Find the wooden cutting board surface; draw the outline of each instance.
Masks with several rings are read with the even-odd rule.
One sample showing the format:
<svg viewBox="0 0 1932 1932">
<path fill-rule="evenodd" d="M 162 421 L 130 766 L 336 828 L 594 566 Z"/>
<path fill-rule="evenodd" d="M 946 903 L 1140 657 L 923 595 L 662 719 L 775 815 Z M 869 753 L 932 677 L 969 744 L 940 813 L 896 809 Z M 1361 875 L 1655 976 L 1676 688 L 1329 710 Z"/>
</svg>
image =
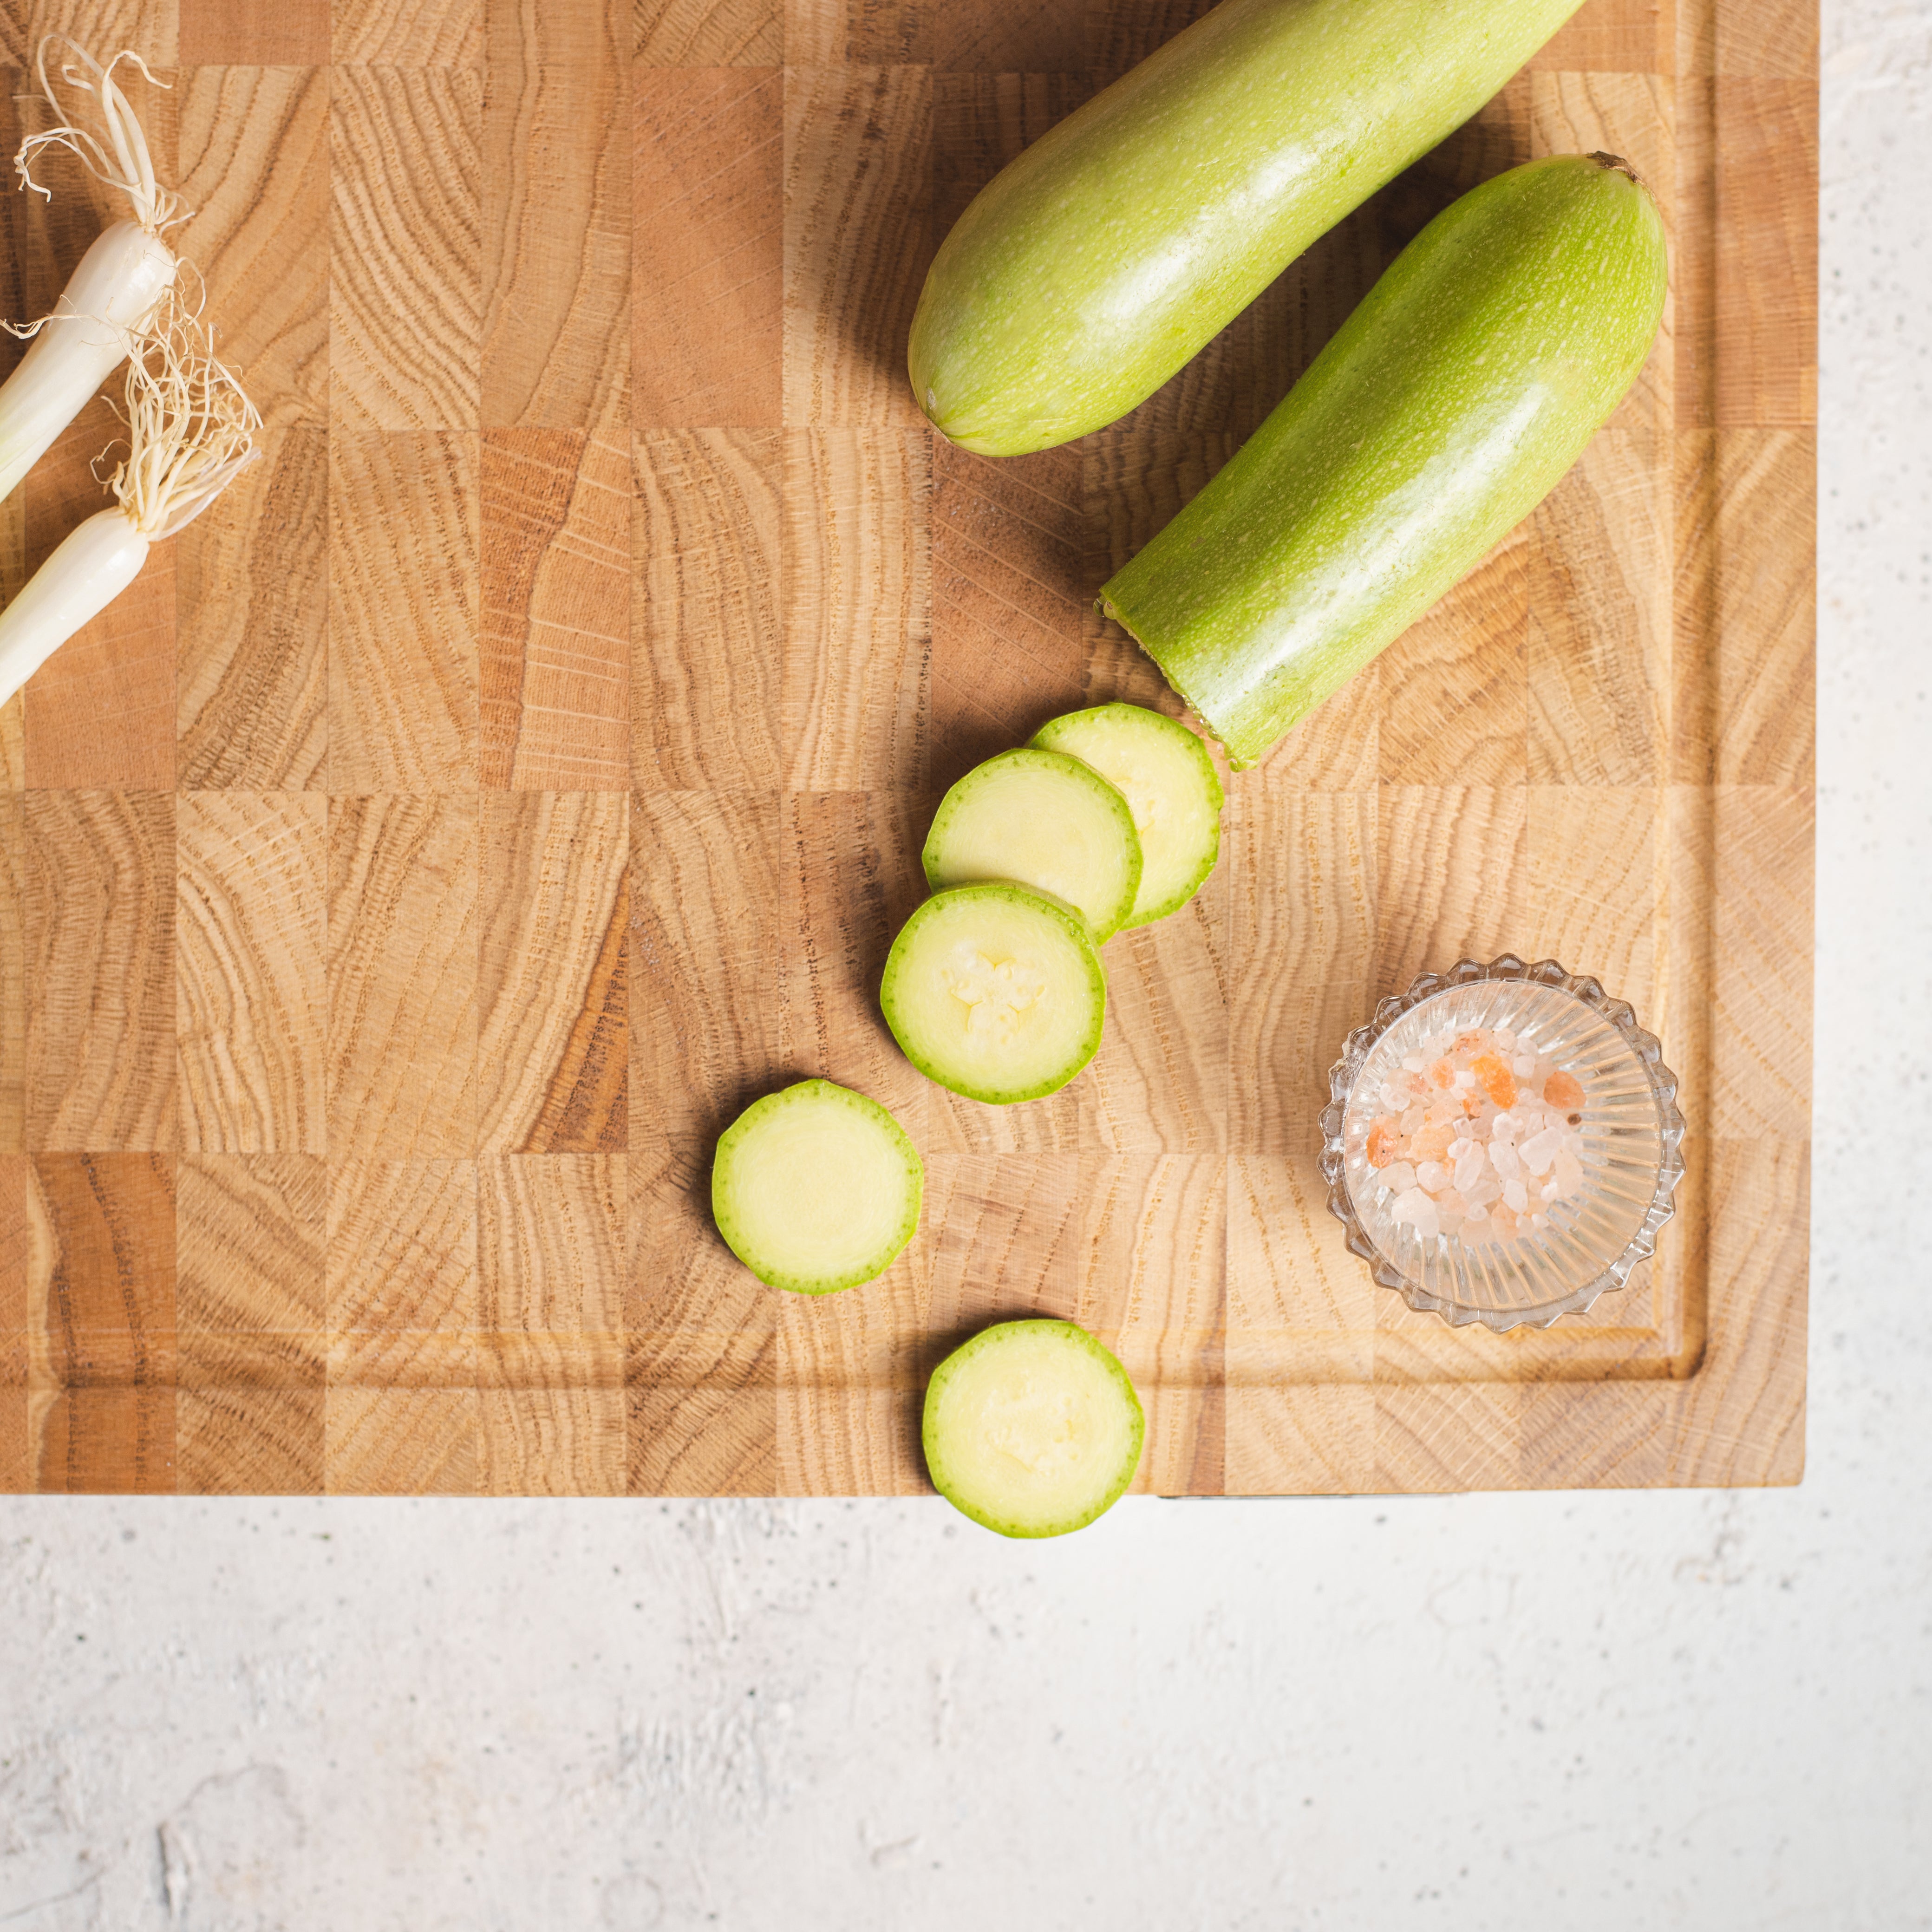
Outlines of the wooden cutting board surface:
<svg viewBox="0 0 1932 1932">
<path fill-rule="evenodd" d="M 935 241 L 1003 161 L 1191 17 L 1190 0 L 9 0 L 0 52 L 17 70 L 50 27 L 142 50 L 172 91 L 137 90 L 161 166 L 200 212 L 179 236 L 268 423 L 265 460 L 0 714 L 0 1486 L 51 1490 L 860 1493 L 918 1490 L 918 1391 L 943 1352 L 988 1319 L 1034 1310 L 1079 1319 L 1118 1349 L 1148 1399 L 1147 1488 L 1205 1492 L 1794 1481 L 1802 1466 L 1812 922 L 1816 37 L 1813 0 L 1596 0 L 1478 119 L 1328 238 L 1142 410 L 1078 446 L 1006 464 L 962 454 L 923 425 L 902 376 L 904 335 Z M 1050 1100 L 993 1111 L 928 1086 L 896 1052 L 873 1000 L 886 945 L 920 893 L 916 847 L 943 788 L 1058 710 L 1117 697 L 1174 708 L 1152 668 L 1090 608 L 1097 586 L 1227 459 L 1413 232 L 1458 191 L 1534 154 L 1620 152 L 1660 192 L 1674 242 L 1673 308 L 1642 383 L 1558 492 L 1436 613 L 1231 790 L 1222 866 L 1184 914 L 1111 944 L 1108 1037 L 1092 1068 Z M 1454 1331 L 1374 1286 L 1324 1210 L 1315 1121 L 1343 1034 L 1418 970 L 1510 950 L 1594 973 L 1635 1004 L 1683 1077 L 1690 1170 L 1648 1278 L 1546 1333 Z M 886 1278 L 820 1303 L 764 1290 L 722 1249 L 704 1210 L 711 1142 L 748 1099 L 807 1073 L 857 1085 L 895 1110 L 928 1164 L 922 1234 Z M 0 310 L 45 313 L 105 206 L 68 170 L 52 202 L 0 196 Z M 0 578 L 8 595 L 98 497 L 88 465 L 114 431 L 98 404 L 0 512 Z"/>
</svg>

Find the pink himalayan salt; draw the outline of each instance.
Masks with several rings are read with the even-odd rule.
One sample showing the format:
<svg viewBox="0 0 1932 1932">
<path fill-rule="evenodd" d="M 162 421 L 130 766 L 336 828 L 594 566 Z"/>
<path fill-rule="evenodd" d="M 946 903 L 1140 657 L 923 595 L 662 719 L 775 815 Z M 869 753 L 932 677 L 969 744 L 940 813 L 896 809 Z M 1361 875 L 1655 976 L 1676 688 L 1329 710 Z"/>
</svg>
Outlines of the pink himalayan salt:
<svg viewBox="0 0 1932 1932">
<path fill-rule="evenodd" d="M 1585 1093 L 1577 1078 L 1503 1030 L 1467 1028 L 1426 1040 L 1376 1094 L 1384 1110 L 1371 1124 L 1367 1156 L 1390 1197 L 1390 1216 L 1426 1240 L 1444 1232 L 1472 1245 L 1521 1238 L 1548 1226 L 1548 1208 L 1582 1191 L 1580 1114 Z"/>
</svg>

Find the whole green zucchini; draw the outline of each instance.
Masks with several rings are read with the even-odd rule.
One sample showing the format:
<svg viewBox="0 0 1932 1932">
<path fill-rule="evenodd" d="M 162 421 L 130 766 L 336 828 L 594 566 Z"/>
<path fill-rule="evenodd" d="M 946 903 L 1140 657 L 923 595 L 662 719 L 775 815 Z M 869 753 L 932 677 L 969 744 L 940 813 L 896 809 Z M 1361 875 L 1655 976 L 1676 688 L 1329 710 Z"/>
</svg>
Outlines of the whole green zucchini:
<svg viewBox="0 0 1932 1932">
<path fill-rule="evenodd" d="M 1648 356 L 1663 312 L 1667 268 L 1663 223 L 1649 193 L 1621 160 L 1600 154 L 1540 159 L 1496 177 L 1451 205 L 1408 246 L 1263 424 L 1204 490 L 1102 590 L 1101 608 L 1130 631 L 1240 768 L 1255 764 L 1290 728 L 1418 619 L 1553 488 L 1631 386 Z"/>
<path fill-rule="evenodd" d="M 1164 383 L 1316 239 L 1477 111 L 1575 10 L 1580 0 L 1227 0 L 1025 150 L 977 196 L 947 236 L 930 269 L 910 334 L 909 370 L 915 394 L 932 422 L 952 441 L 982 454 L 1012 456 L 1061 443 L 1117 420 Z"/>
</svg>

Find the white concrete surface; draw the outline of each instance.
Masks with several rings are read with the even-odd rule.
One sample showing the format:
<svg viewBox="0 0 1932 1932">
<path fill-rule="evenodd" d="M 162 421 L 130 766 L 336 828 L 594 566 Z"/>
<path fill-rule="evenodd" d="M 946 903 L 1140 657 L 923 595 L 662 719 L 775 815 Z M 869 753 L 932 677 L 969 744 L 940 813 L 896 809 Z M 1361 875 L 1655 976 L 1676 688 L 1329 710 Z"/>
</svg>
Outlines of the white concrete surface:
<svg viewBox="0 0 1932 1932">
<path fill-rule="evenodd" d="M 1119 1928 L 1892 1932 L 1932 1925 L 1932 1363 L 1928 1151 L 1932 1149 L 1932 6 L 1829 0 L 1827 14 L 1817 1158 L 1809 1475 L 1795 1492 L 1180 1504 L 1134 1501 L 1064 1545 L 1007 1546 L 929 1502 L 820 1506 L 0 1502 L 0 1926 L 19 1932 L 578 1932 L 714 1926 L 745 1932 Z"/>
</svg>

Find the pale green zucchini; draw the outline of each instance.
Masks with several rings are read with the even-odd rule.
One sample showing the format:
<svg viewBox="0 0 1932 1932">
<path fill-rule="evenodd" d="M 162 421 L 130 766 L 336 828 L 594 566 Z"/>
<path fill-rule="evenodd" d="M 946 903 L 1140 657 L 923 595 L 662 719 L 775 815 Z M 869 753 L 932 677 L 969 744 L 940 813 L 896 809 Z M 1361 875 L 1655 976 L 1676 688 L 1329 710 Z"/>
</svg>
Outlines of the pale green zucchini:
<svg viewBox="0 0 1932 1932">
<path fill-rule="evenodd" d="M 1535 160 L 1490 181 L 1447 208 L 1402 252 L 1276 410 L 1207 487 L 1101 591 L 1101 608 L 1131 632 L 1240 769 L 1255 764 L 1284 734 L 1421 616 L 1556 484 L 1637 377 L 1655 337 L 1664 300 L 1667 268 L 1663 224 L 1652 196 L 1620 160 L 1597 154 Z"/>
<path fill-rule="evenodd" d="M 1014 455 L 1065 442 L 1117 420 L 1164 383 L 1315 240 L 1476 112 L 1574 11 L 1579 0 L 1227 0 L 1028 147 L 976 196 L 946 237 L 929 271 L 910 334 L 909 370 L 915 394 L 932 422 L 952 441 L 984 454 Z"/>
</svg>

